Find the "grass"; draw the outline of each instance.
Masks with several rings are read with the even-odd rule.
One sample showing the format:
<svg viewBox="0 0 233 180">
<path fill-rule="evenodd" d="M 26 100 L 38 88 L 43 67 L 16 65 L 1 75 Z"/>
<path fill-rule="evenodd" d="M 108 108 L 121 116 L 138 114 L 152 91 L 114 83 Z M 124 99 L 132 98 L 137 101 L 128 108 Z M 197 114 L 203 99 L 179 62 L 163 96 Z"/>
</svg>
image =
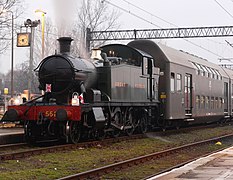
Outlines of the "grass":
<svg viewBox="0 0 233 180">
<path fill-rule="evenodd" d="M 131 141 L 115 143 L 115 144 L 103 147 L 99 146 L 94 148 L 80 149 L 76 150 L 57 153 L 52 153 L 36 156 L 30 157 L 26 159 L 18 160 L 13 160 L 7 161 L 0 163 L 0 179 L 16 179 L 23 176 L 23 179 L 32 179 L 35 177 L 39 177 L 42 179 L 52 179 L 57 178 L 71 174 L 81 172 L 90 169 L 98 167 L 130 158 L 135 157 L 139 154 L 142 155 L 148 152 L 148 151 L 153 152 L 154 150 L 158 150 L 161 148 L 157 148 L 157 144 L 164 146 L 165 144 L 155 139 L 143 139 Z"/>
<path fill-rule="evenodd" d="M 76 150 L 45 154 L 29 157 L 25 159 L 13 160 L 0 162 L 0 179 L 44 179 L 42 180 L 50 179 L 54 179 L 95 168 L 116 162 L 151 153 L 184 144 L 193 142 L 199 140 L 207 139 L 228 133 L 233 132 L 232 126 L 227 126 L 225 127 L 221 127 L 204 130 L 198 130 L 177 134 L 157 136 L 150 135 L 150 138 L 140 139 L 120 142 L 103 146 L 98 145 L 92 148 L 80 148 Z M 162 163 L 159 161 L 151 162 L 139 168 L 130 168 L 125 172 L 116 173 L 116 175 L 108 176 L 108 178 L 118 179 L 120 178 L 127 179 L 134 174 L 138 177 L 144 177 L 152 171 L 153 172 L 168 166 L 166 159 Z M 207 150 L 215 149 L 216 145 L 204 148 Z M 203 150 L 198 149 L 193 152 L 202 152 Z M 185 159 L 187 157 L 181 157 Z M 170 157 L 170 159 L 175 159 Z"/>
</svg>

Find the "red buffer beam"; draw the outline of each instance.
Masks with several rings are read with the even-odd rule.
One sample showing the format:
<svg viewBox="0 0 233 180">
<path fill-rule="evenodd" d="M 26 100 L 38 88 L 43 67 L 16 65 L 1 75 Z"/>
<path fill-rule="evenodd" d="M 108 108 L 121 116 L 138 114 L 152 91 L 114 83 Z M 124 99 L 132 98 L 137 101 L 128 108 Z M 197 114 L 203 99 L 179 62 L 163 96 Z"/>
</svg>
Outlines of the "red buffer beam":
<svg viewBox="0 0 233 180">
<path fill-rule="evenodd" d="M 93 31 L 87 30 L 87 36 L 87 40 L 93 41 L 114 40 L 123 40 L 144 39 L 157 39 L 178 38 L 189 38 L 210 37 L 220 37 L 233 36 L 233 26 L 217 26 L 215 27 L 203 27 L 181 28 L 159 29 L 153 29 L 131 30 L 124 30 L 102 31 Z M 89 31 L 90 34 L 88 34 Z"/>
</svg>

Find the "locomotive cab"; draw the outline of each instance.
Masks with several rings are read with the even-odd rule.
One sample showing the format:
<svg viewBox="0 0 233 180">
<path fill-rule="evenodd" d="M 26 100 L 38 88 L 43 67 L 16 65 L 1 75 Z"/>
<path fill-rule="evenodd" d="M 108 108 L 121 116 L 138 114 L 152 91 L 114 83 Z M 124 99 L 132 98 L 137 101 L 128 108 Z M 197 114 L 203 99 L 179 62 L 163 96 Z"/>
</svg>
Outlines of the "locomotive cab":
<svg viewBox="0 0 233 180">
<path fill-rule="evenodd" d="M 101 75 L 104 71 L 102 67 L 97 68 L 97 72 L 99 75 L 98 83 L 102 92 L 107 92 L 110 97 L 114 100 L 120 101 L 118 100 L 128 101 L 153 101 L 157 102 L 157 95 L 158 91 L 157 86 L 158 81 L 159 69 L 154 66 L 154 61 L 153 57 L 143 51 L 126 45 L 118 44 L 112 44 L 101 47 L 103 53 L 105 53 L 110 64 L 110 68 L 107 78 L 105 75 Z M 108 85 L 112 86 L 103 88 L 102 89 L 103 81 L 109 81 Z M 109 76 L 112 79 L 108 79 Z M 136 78 L 130 78 L 134 76 Z"/>
</svg>

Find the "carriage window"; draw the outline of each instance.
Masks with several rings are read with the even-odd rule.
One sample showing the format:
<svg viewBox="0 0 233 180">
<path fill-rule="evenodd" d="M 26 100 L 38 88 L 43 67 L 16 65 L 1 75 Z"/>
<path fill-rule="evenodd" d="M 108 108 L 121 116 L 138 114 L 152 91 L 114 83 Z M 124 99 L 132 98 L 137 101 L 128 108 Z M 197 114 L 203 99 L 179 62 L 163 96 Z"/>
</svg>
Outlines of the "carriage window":
<svg viewBox="0 0 233 180">
<path fill-rule="evenodd" d="M 215 71 L 218 76 L 218 80 L 222 80 L 222 77 L 218 70 L 215 70 Z"/>
<path fill-rule="evenodd" d="M 215 100 L 215 108 L 218 109 L 219 107 L 218 97 L 216 97 Z"/>
<path fill-rule="evenodd" d="M 203 110 L 205 107 L 205 96 L 201 96 L 200 102 L 201 104 L 201 106 L 200 106 Z"/>
<path fill-rule="evenodd" d="M 214 109 L 214 97 L 211 97 L 211 109 Z"/>
<path fill-rule="evenodd" d="M 171 81 L 170 79 L 171 92 L 174 92 L 175 90 L 175 73 L 171 73 Z"/>
<path fill-rule="evenodd" d="M 204 71 L 201 66 L 200 64 L 196 64 L 199 70 L 201 76 L 204 76 L 205 75 Z"/>
<path fill-rule="evenodd" d="M 210 107 L 210 99 L 207 95 L 206 100 L 206 109 L 209 109 Z"/>
<path fill-rule="evenodd" d="M 217 79 L 217 75 L 215 71 L 213 70 L 215 69 L 210 68 L 212 73 L 212 77 L 213 79 Z"/>
<path fill-rule="evenodd" d="M 219 108 L 222 109 L 222 98 L 220 96 L 219 100 L 218 104 L 219 102 Z"/>
<path fill-rule="evenodd" d="M 209 68 L 209 69 L 211 72 L 210 78 L 214 78 L 214 76 L 215 76 L 213 71 L 212 68 Z"/>
<path fill-rule="evenodd" d="M 196 63 L 192 62 L 192 64 L 196 71 L 196 75 L 199 75 L 200 73 L 200 71 L 199 71 L 197 66 Z"/>
<path fill-rule="evenodd" d="M 209 77 L 209 73 L 205 65 L 204 67 L 202 64 L 203 71 L 204 70 L 206 78 L 207 77 Z"/>
<path fill-rule="evenodd" d="M 196 109 L 200 109 L 200 96 L 198 94 L 196 97 Z"/>
<path fill-rule="evenodd" d="M 217 72 L 219 75 L 219 80 L 222 80 L 222 76 L 218 70 Z"/>
<path fill-rule="evenodd" d="M 142 70 L 142 75 L 147 75 L 148 73 L 148 59 L 145 57 L 143 57 Z"/>
<path fill-rule="evenodd" d="M 208 76 L 207 70 L 205 69 L 203 65 L 200 65 L 200 66 L 202 70 L 203 75 L 202 73 L 203 76 Z"/>
<path fill-rule="evenodd" d="M 232 90 L 231 93 L 232 93 L 231 96 L 231 101 L 230 101 L 232 104 L 233 106 L 233 89 Z M 232 113 L 233 111 L 233 107 L 232 108 Z M 233 88 L 233 85 L 232 83 L 232 87 Z M 222 101 L 223 103 L 223 100 Z"/>
<path fill-rule="evenodd" d="M 209 67 L 206 67 L 206 68 L 208 72 L 208 77 L 211 78 L 211 75 L 212 73 Z"/>
<path fill-rule="evenodd" d="M 215 79 L 219 79 L 219 73 L 218 75 L 217 70 L 213 69 L 213 70 L 215 74 Z"/>
<path fill-rule="evenodd" d="M 182 78 L 181 74 L 177 74 L 177 91 L 181 91 L 182 89 Z"/>
</svg>

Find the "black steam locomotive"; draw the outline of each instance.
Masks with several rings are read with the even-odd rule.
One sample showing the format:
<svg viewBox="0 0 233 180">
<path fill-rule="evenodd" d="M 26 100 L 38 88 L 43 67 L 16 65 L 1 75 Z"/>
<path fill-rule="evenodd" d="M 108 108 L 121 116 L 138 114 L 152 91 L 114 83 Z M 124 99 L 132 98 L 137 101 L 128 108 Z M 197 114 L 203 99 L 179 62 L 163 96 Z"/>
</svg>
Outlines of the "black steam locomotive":
<svg viewBox="0 0 233 180">
<path fill-rule="evenodd" d="M 233 86 L 232 82 L 233 72 L 218 66 L 203 59 L 147 40 L 139 40 L 130 42 L 128 45 L 116 44 L 107 45 L 93 51 L 91 60 L 74 57 L 69 53 L 72 39 L 67 37 L 59 38 L 60 46 L 60 53 L 45 58 L 37 68 L 39 81 L 41 90 L 45 91 L 45 94 L 41 97 L 17 106 L 9 106 L 7 111 L 2 119 L 4 121 L 24 121 L 25 135 L 27 141 L 36 141 L 42 139 L 54 138 L 63 139 L 76 143 L 82 138 L 102 138 L 107 134 L 115 137 L 123 133 L 130 135 L 136 132 L 144 133 L 151 129 L 159 127 L 165 128 L 169 126 L 179 126 L 196 123 L 203 123 L 223 120 L 231 118 L 232 112 L 231 90 Z"/>
<path fill-rule="evenodd" d="M 25 136 L 28 141 L 34 141 L 51 137 L 55 138 L 70 140 L 74 143 L 78 142 L 81 137 L 90 137 L 101 138 L 108 134 L 115 137 L 123 132 L 130 135 L 136 131 L 146 132 L 149 124 L 156 125 L 159 115 L 158 101 L 157 97 L 158 73 L 158 68 L 154 67 L 154 62 L 153 57 L 144 52 L 125 45 L 110 45 L 102 47 L 102 52 L 98 50 L 93 51 L 94 58 L 87 60 L 74 57 L 69 54 L 72 38 L 63 37 L 59 39 L 60 45 L 60 53 L 45 58 L 36 69 L 40 85 L 39 88 L 46 92 L 43 96 L 39 98 L 17 106 L 9 106 L 7 111 L 2 119 L 4 121 L 15 121 L 19 120 L 24 121 Z"/>
</svg>

